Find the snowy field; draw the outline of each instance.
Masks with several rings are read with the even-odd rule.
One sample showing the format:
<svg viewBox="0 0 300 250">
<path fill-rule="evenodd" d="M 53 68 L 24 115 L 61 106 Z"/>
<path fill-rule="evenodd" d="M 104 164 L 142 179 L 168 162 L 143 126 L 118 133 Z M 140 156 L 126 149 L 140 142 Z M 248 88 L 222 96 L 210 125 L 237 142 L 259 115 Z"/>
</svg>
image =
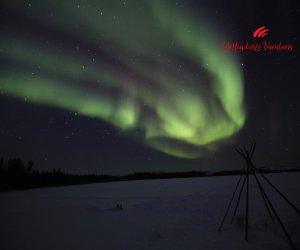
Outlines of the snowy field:
<svg viewBox="0 0 300 250">
<path fill-rule="evenodd" d="M 278 223 L 272 224 L 268 215 L 254 179 L 250 177 L 250 203 L 249 212 L 250 217 L 249 242 L 244 241 L 244 231 L 243 224 L 245 200 L 243 195 L 237 215 L 239 219 L 232 225 L 227 220 L 221 232 L 216 232 L 239 176 L 211 177 L 176 179 L 131 181 L 92 184 L 62 187 L 43 188 L 31 190 L 0 193 L 0 250 L 45 250 L 68 249 L 72 250 L 81 249 L 93 250 L 128 249 L 198 249 L 244 249 L 248 250 L 291 249 Z M 300 249 L 300 220 L 298 215 L 274 192 L 270 188 L 265 188 L 298 249 Z M 266 175 L 296 206 L 300 208 L 300 173 L 283 173 Z M 123 210 L 113 211 L 117 204 L 122 204 Z"/>
</svg>

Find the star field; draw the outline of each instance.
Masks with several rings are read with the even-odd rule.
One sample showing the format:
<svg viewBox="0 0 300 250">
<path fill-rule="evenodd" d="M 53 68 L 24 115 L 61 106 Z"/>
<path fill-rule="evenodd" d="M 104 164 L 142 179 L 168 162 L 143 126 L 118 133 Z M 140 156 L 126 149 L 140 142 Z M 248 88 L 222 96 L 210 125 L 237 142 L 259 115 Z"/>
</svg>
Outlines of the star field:
<svg viewBox="0 0 300 250">
<path fill-rule="evenodd" d="M 296 94 L 299 88 L 296 83 L 298 78 L 297 31 L 281 29 L 283 23 L 293 27 L 299 17 L 299 8 L 292 2 L 280 7 L 271 7 L 268 15 L 251 5 L 233 4 L 240 9 L 238 13 L 218 0 L 208 4 L 191 1 L 35 1 L 4 1 L 1 5 L 1 16 L 0 63 L 1 67 L 0 84 L 1 119 L 5 120 L 0 126 L 4 156 L 19 155 L 32 158 L 47 168 L 53 164 L 71 171 L 86 168 L 94 171 L 119 172 L 127 169 L 178 170 L 208 168 L 215 165 L 226 168 L 224 161 L 230 164 L 236 160 L 227 154 L 235 143 L 248 143 L 255 139 L 269 146 L 267 156 L 275 156 L 278 151 L 281 159 L 271 160 L 272 164 L 288 159 L 288 164 L 297 165 L 294 155 L 298 144 L 293 141 L 299 134 L 299 103 Z M 262 23 L 270 27 L 272 39 L 294 43 L 296 50 L 289 54 L 272 52 L 263 54 L 225 52 L 221 46 L 222 41 L 235 40 L 251 40 L 251 32 Z M 281 23 L 275 18 L 279 13 L 286 17 Z M 270 158 L 265 158 L 264 163 L 270 162 Z"/>
</svg>

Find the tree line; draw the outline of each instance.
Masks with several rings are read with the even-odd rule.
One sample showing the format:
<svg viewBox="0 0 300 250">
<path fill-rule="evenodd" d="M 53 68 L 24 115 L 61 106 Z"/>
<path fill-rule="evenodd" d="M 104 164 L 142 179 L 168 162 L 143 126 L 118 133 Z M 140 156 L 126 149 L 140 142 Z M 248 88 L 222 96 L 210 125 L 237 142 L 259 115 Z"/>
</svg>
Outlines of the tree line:
<svg viewBox="0 0 300 250">
<path fill-rule="evenodd" d="M 37 187 L 54 186 L 70 185 L 77 184 L 81 184 L 93 182 L 97 181 L 96 175 L 83 175 L 83 176 L 65 173 L 58 169 L 53 168 L 52 170 L 48 171 L 40 171 L 33 168 L 34 162 L 31 160 L 27 162 L 23 162 L 20 158 L 13 158 L 6 161 L 2 158 L 0 158 L 0 191 L 14 190 L 21 189 L 28 189 Z"/>
<path fill-rule="evenodd" d="M 0 191 L 16 190 L 21 189 L 27 189 L 39 187 L 54 186 L 60 186 L 101 182 L 116 181 L 135 180 L 156 179 L 181 178 L 211 176 L 215 176 L 238 175 L 243 174 L 242 170 L 230 170 L 214 172 L 202 171 L 176 172 L 139 172 L 121 176 L 103 175 L 78 175 L 66 173 L 58 169 L 53 168 L 52 170 L 46 171 L 41 171 L 34 169 L 34 162 L 31 160 L 27 162 L 23 162 L 20 158 L 13 158 L 6 161 L 1 156 L 0 161 Z M 292 168 L 288 169 L 285 168 L 281 169 L 261 169 L 262 172 L 267 173 L 271 173 L 291 171 L 299 171 L 300 168 Z"/>
</svg>

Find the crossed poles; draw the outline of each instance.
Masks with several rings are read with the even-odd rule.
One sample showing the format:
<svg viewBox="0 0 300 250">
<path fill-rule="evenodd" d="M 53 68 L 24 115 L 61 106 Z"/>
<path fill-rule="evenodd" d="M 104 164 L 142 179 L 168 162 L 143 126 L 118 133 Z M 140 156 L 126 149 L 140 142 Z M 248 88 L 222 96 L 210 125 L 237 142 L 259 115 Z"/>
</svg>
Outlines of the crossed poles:
<svg viewBox="0 0 300 250">
<path fill-rule="evenodd" d="M 249 175 L 253 175 L 258 187 L 267 211 L 273 223 L 277 220 L 281 228 L 289 242 L 291 249 L 296 250 L 296 247 L 293 242 L 290 236 L 278 214 L 265 191 L 260 181 L 257 176 L 257 173 L 287 202 L 296 212 L 300 216 L 300 210 L 290 201 L 287 198 L 282 192 L 280 192 L 276 186 L 268 180 L 261 170 L 258 169 L 252 162 L 252 160 L 256 146 L 254 141 L 249 150 L 245 147 L 236 150 L 239 155 L 245 160 L 246 165 L 242 171 L 243 171 L 239 179 L 232 195 L 222 220 L 217 231 L 221 231 L 226 218 L 228 214 L 232 204 L 235 196 L 240 187 L 237 200 L 231 220 L 232 225 L 236 214 L 245 185 L 246 183 L 246 197 L 245 226 L 245 240 L 248 241 L 249 216 Z"/>
</svg>

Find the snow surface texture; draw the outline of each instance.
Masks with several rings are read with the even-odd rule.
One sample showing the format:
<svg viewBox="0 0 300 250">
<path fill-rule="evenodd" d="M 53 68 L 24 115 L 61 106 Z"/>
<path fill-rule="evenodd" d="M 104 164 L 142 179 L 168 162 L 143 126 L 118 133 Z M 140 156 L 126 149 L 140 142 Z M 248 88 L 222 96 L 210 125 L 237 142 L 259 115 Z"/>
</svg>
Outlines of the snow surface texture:
<svg viewBox="0 0 300 250">
<path fill-rule="evenodd" d="M 250 217 L 249 242 L 244 241 L 244 234 L 245 194 L 241 200 L 236 221 L 231 225 L 229 216 L 221 232 L 216 232 L 239 176 L 229 177 L 209 177 L 176 179 L 132 181 L 90 184 L 74 186 L 43 188 L 25 191 L 19 191 L 0 193 L 0 249 L 7 250 L 20 249 L 24 250 L 89 249 L 93 250 L 108 249 L 198 249 L 251 249 L 255 250 L 278 249 L 291 249 L 278 223 L 273 224 L 269 218 L 254 178 L 250 177 Z M 300 218 L 293 209 L 265 184 L 266 190 L 298 249 L 300 249 Z M 299 181 L 300 173 L 282 173 L 266 175 L 296 206 L 300 208 Z"/>
</svg>

